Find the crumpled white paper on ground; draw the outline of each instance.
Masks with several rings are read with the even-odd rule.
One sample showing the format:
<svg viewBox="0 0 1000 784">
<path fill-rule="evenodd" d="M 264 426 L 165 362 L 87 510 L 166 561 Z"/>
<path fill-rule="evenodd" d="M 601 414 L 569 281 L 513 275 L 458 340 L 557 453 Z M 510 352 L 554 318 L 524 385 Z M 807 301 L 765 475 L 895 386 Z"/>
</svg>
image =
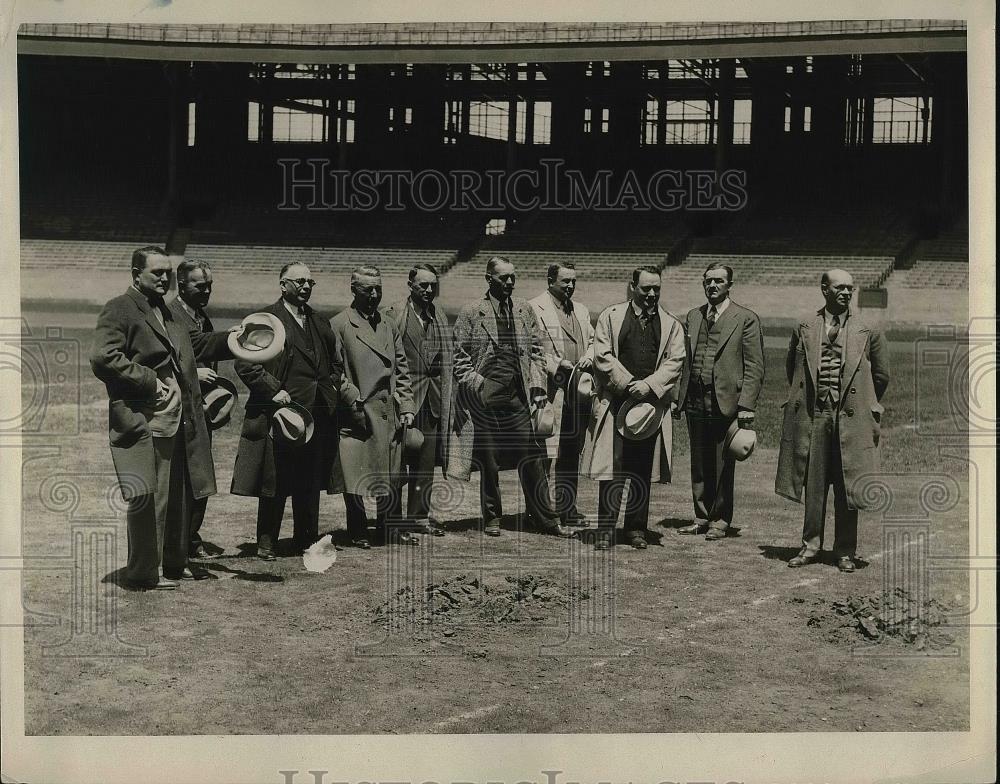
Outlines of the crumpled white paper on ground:
<svg viewBox="0 0 1000 784">
<path fill-rule="evenodd" d="M 303 564 L 305 569 L 310 572 L 321 573 L 326 572 L 337 560 L 337 551 L 330 534 L 322 537 L 303 553 Z"/>
</svg>

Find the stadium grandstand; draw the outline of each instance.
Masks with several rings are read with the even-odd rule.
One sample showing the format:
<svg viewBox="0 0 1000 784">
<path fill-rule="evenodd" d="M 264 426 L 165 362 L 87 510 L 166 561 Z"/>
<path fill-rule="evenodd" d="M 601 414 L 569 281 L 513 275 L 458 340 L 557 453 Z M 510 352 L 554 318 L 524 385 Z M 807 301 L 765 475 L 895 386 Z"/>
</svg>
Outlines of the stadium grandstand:
<svg viewBox="0 0 1000 784">
<path fill-rule="evenodd" d="M 318 275 L 342 275 L 359 263 L 375 263 L 398 282 L 418 260 L 437 264 L 465 302 L 481 286 L 484 263 L 494 253 L 511 257 L 526 285 L 541 285 L 548 265 L 567 260 L 600 289 L 594 305 L 607 304 L 636 264 L 659 265 L 668 284 L 696 288 L 705 265 L 718 260 L 735 268 L 740 283 L 776 289 L 815 286 L 822 269 L 844 267 L 866 288 L 891 292 L 968 288 L 966 33 L 963 21 L 915 20 L 674 24 L 157 25 L 33 24 L 18 30 L 22 269 L 121 271 L 136 244 L 170 242 L 174 251 L 209 260 L 217 270 L 271 275 L 286 261 L 304 261 Z M 406 173 L 359 186 L 356 175 Z"/>
</svg>

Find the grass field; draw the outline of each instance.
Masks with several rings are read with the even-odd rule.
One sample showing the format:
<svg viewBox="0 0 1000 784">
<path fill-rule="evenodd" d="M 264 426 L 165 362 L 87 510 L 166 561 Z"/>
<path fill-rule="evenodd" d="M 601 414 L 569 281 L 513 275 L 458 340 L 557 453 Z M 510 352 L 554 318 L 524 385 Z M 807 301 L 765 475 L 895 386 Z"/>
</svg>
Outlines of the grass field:
<svg viewBox="0 0 1000 784">
<path fill-rule="evenodd" d="M 124 518 L 106 440 L 106 400 L 103 388 L 81 364 L 79 390 L 72 379 L 48 387 L 41 435 L 28 437 L 23 472 L 26 733 L 40 735 L 514 732 L 925 731 L 969 728 L 968 633 L 962 617 L 975 602 L 963 571 L 931 571 L 930 594 L 943 610 L 952 645 L 923 646 L 890 639 L 873 646 L 838 614 L 833 603 L 881 595 L 884 587 L 918 591 L 884 576 L 888 565 L 926 562 L 915 548 L 886 538 L 879 514 L 862 514 L 859 572 L 845 576 L 828 563 L 791 571 L 784 563 L 797 549 L 803 507 L 773 495 L 783 385 L 781 349 L 769 346 L 767 384 L 760 407 L 758 451 L 737 472 L 737 535 L 718 543 L 675 533 L 691 517 L 686 428 L 681 422 L 675 436 L 676 482 L 654 488 L 648 551 L 619 547 L 602 561 L 584 544 L 518 531 L 519 494 L 512 471 L 503 480 L 509 515 L 504 537 L 486 540 L 478 533 L 476 485 L 447 484 L 451 502 L 443 517 L 450 534 L 403 554 L 424 559 L 426 579 L 438 586 L 489 585 L 493 593 L 466 592 L 459 609 L 410 625 L 386 613 L 390 579 L 400 579 L 392 548 L 344 549 L 328 573 L 309 574 L 298 557 L 265 564 L 253 557 L 255 500 L 227 495 L 241 419 L 216 434 L 214 453 L 220 494 L 210 500 L 203 534 L 225 551 L 223 557 L 204 564 L 212 579 L 185 583 L 174 593 L 131 593 L 114 585 L 115 570 L 126 558 Z M 952 430 L 952 402 L 963 390 L 917 366 L 913 345 L 892 344 L 893 378 L 886 402 L 883 465 L 899 508 L 919 511 L 922 488 L 933 474 L 952 478 L 959 497 L 931 506 L 929 560 L 967 555 L 969 548 L 969 469 L 961 446 L 942 454 L 924 429 Z M 118 640 L 104 657 L 78 655 L 96 634 L 84 624 L 74 636 L 73 526 L 91 522 L 117 530 L 116 550 L 108 559 L 86 566 L 107 595 Z M 613 596 L 614 641 L 603 635 L 585 637 L 576 648 L 549 648 L 567 637 L 570 613 L 600 611 L 602 587 Z M 324 496 L 319 530 L 343 532 L 342 499 Z M 581 479 L 581 510 L 594 515 L 597 486 Z M 72 329 L 64 337 L 80 341 L 85 357 L 90 331 Z M 597 565 L 614 574 L 613 588 L 595 577 Z M 585 571 L 573 590 L 568 583 L 576 566 Z M 23 398 L 37 401 L 38 390 L 27 384 Z M 527 596 L 506 590 L 528 585 Z"/>
</svg>

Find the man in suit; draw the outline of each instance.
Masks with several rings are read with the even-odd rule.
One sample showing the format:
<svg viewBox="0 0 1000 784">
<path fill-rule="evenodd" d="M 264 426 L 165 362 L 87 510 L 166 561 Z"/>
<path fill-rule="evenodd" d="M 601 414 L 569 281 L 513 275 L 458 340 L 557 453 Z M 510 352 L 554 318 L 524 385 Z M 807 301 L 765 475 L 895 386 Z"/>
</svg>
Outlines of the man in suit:
<svg viewBox="0 0 1000 784">
<path fill-rule="evenodd" d="M 209 333 L 194 347 L 186 327 L 178 322 L 162 299 L 169 289 L 173 270 L 165 250 L 151 245 L 133 252 L 131 263 L 132 285 L 125 293 L 107 302 L 98 319 L 90 361 L 94 374 L 106 384 L 109 400 L 109 428 L 111 452 L 123 496 L 127 502 L 128 560 L 124 580 L 134 587 L 165 590 L 177 588 L 177 579 L 194 577 L 187 565 L 189 538 L 187 527 L 192 504 L 216 492 L 214 470 L 195 362 L 229 359 L 228 332 Z"/>
<path fill-rule="evenodd" d="M 280 299 L 262 311 L 276 315 L 285 327 L 285 349 L 269 362 L 261 364 L 238 360 L 235 365 L 236 372 L 250 391 L 233 476 L 231 493 L 258 498 L 257 529 L 257 556 L 264 560 L 274 560 L 287 497 L 292 497 L 294 552 L 301 552 L 317 539 L 320 492 L 328 486 L 337 444 L 335 415 L 343 374 L 338 346 L 328 321 L 316 313 L 308 303 L 316 284 L 308 267 L 300 262 L 284 265 L 279 274 Z M 271 416 L 277 408 L 293 401 L 309 410 L 314 422 L 314 435 L 306 444 L 293 444 L 270 435 Z"/>
<path fill-rule="evenodd" d="M 174 319 L 188 329 L 193 346 L 197 347 L 204 336 L 214 332 L 213 325 L 205 311 L 212 295 L 213 277 L 210 265 L 202 260 L 186 259 L 176 266 L 178 296 L 169 304 Z M 208 551 L 200 535 L 208 500 L 207 496 L 194 502 L 189 523 L 189 557 L 193 559 L 215 558 L 215 554 Z M 199 384 L 211 382 L 217 378 L 218 362 L 198 362 L 197 373 Z M 212 441 L 212 429 L 208 426 L 207 431 L 210 449 Z"/>
<path fill-rule="evenodd" d="M 385 542 L 388 524 L 397 523 L 402 431 L 414 423 L 414 408 L 408 365 L 401 334 L 392 320 L 383 318 L 378 309 L 382 296 L 382 282 L 379 269 L 372 266 L 360 266 L 351 275 L 352 304 L 333 317 L 331 327 L 338 340 L 345 379 L 342 391 L 344 418 L 330 492 L 344 494 L 348 532 L 355 546 L 369 548 L 364 496 L 375 496 L 377 502 L 376 537 Z M 399 530 L 397 541 L 402 544 L 419 544 L 419 540 L 406 531 Z"/>
<path fill-rule="evenodd" d="M 735 418 L 740 428 L 752 428 L 765 373 L 762 332 L 758 315 L 730 300 L 733 273 L 731 268 L 720 263 L 712 263 L 703 273 L 703 283 L 707 304 L 688 311 L 685 325 L 687 358 L 685 379 L 681 383 L 682 396 L 681 411 L 686 409 L 690 442 L 692 491 L 697 522 L 679 529 L 679 534 L 704 534 L 707 540 L 723 540 L 733 520 L 735 460 L 725 455 L 726 434 Z"/>
<path fill-rule="evenodd" d="M 411 454 L 404 450 L 402 458 L 407 487 L 407 516 L 413 521 L 416 532 L 441 535 L 443 531 L 430 516 L 430 508 L 435 464 L 443 465 L 441 425 L 448 420 L 447 412 L 450 407 L 452 381 L 450 329 L 444 317 L 439 315 L 433 303 L 440 292 L 437 270 L 430 264 L 418 263 L 411 268 L 408 278 L 409 296 L 385 309 L 384 316 L 394 322 L 402 336 L 411 382 L 415 415 L 413 426 L 421 432 L 423 439 L 420 449 Z"/>
<path fill-rule="evenodd" d="M 608 307 L 597 319 L 594 343 L 594 362 L 597 399 L 588 430 L 582 462 L 584 474 L 599 481 L 598 524 L 595 549 L 608 549 L 611 545 L 626 481 L 630 480 L 624 527 L 628 543 L 636 549 L 645 549 L 652 477 L 663 483 L 671 482 L 672 417 L 667 415 L 676 399 L 685 357 L 683 328 L 680 322 L 660 307 L 661 275 L 658 267 L 640 266 L 633 271 L 630 286 L 631 300 Z M 637 440 L 626 440 L 615 425 L 619 411 L 628 399 L 652 405 L 659 424 L 650 436 Z"/>
<path fill-rule="evenodd" d="M 587 307 L 573 300 L 578 279 L 574 264 L 566 262 L 550 265 L 547 271 L 548 289 L 529 302 L 535 311 L 540 327 L 540 337 L 545 358 L 549 404 L 553 407 L 555 428 L 545 443 L 548 460 L 548 472 L 554 482 L 555 508 L 563 524 L 569 526 L 586 525 L 586 520 L 576 507 L 581 447 L 592 403 L 591 397 L 578 394 L 579 374 L 592 368 L 593 329 Z"/>
<path fill-rule="evenodd" d="M 790 388 L 784 411 L 775 492 L 780 495 L 799 502 L 805 487 L 805 507 L 801 550 L 787 565 L 798 568 L 819 560 L 823 542 L 828 490 L 833 485 L 835 522 L 833 551 L 839 570 L 849 573 L 855 570 L 858 512 L 867 505 L 858 480 L 879 470 L 878 450 L 884 409 L 880 402 L 890 381 L 888 348 L 881 332 L 849 307 L 854 289 L 852 276 L 844 270 L 832 269 L 822 275 L 821 290 L 826 304 L 813 318 L 801 323 L 792 334 L 786 358 L 786 372 Z"/>
<path fill-rule="evenodd" d="M 516 281 L 515 267 L 508 259 L 497 256 L 488 259 L 485 277 L 489 288 L 482 300 L 463 306 L 454 327 L 454 367 L 456 390 L 450 416 L 446 474 L 451 478 L 469 480 L 474 462 L 480 473 L 480 503 L 485 535 L 499 536 L 502 511 L 499 481 L 500 461 L 515 459 L 527 512 L 541 531 L 561 536 L 573 535 L 562 526 L 552 504 L 545 467 L 545 453 L 534 430 L 531 407 L 537 410 L 546 407 L 545 366 L 536 314 L 526 300 L 512 296 Z"/>
</svg>

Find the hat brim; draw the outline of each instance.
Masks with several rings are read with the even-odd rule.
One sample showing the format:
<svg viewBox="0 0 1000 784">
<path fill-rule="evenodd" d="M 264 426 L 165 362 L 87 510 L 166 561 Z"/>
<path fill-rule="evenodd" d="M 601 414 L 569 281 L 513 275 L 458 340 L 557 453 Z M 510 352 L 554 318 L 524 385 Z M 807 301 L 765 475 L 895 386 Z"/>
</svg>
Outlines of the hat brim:
<svg viewBox="0 0 1000 784">
<path fill-rule="evenodd" d="M 271 313 L 257 312 L 244 317 L 241 323 L 242 330 L 230 333 L 227 342 L 230 350 L 235 358 L 256 363 L 264 363 L 278 356 L 283 350 L 286 336 L 284 326 L 280 319 Z M 274 338 L 269 345 L 263 348 L 247 348 L 239 342 L 244 331 L 249 324 L 258 324 L 268 326 L 274 334 Z"/>
<path fill-rule="evenodd" d="M 273 439 L 280 440 L 293 445 L 300 446 L 307 444 L 312 439 L 315 428 L 315 424 L 312 416 L 309 410 L 304 406 L 293 401 L 289 403 L 279 406 L 272 415 L 272 420 L 270 430 Z M 305 424 L 305 433 L 302 440 L 292 440 L 285 437 L 280 427 L 274 426 L 273 417 L 283 409 L 289 409 L 294 411 L 302 417 Z"/>
<path fill-rule="evenodd" d="M 745 451 L 733 448 L 733 443 L 737 435 L 744 429 L 740 428 L 738 420 L 734 420 L 728 428 L 724 445 L 725 454 L 729 457 L 740 462 L 744 461 L 752 455 L 756 446 L 756 432 L 751 429 L 745 429 L 745 432 L 750 434 L 750 443 L 749 448 Z"/>
<path fill-rule="evenodd" d="M 202 397 L 202 407 L 206 417 L 206 422 L 211 430 L 215 430 L 225 426 L 230 420 L 232 411 L 238 400 L 238 390 L 235 384 L 227 378 L 218 375 L 213 381 L 201 381 L 200 386 Z M 212 391 L 217 389 L 224 390 L 228 393 L 228 401 L 216 411 L 215 415 L 211 415 L 208 397 Z"/>
<path fill-rule="evenodd" d="M 659 416 L 651 418 L 648 424 L 637 432 L 631 431 L 626 424 L 626 417 L 629 411 L 637 405 L 641 405 L 643 403 L 630 398 L 622 404 L 615 419 L 615 426 L 619 434 L 625 439 L 635 441 L 643 441 L 653 436 L 659 431 L 663 417 L 663 412 L 657 407 Z"/>
</svg>

